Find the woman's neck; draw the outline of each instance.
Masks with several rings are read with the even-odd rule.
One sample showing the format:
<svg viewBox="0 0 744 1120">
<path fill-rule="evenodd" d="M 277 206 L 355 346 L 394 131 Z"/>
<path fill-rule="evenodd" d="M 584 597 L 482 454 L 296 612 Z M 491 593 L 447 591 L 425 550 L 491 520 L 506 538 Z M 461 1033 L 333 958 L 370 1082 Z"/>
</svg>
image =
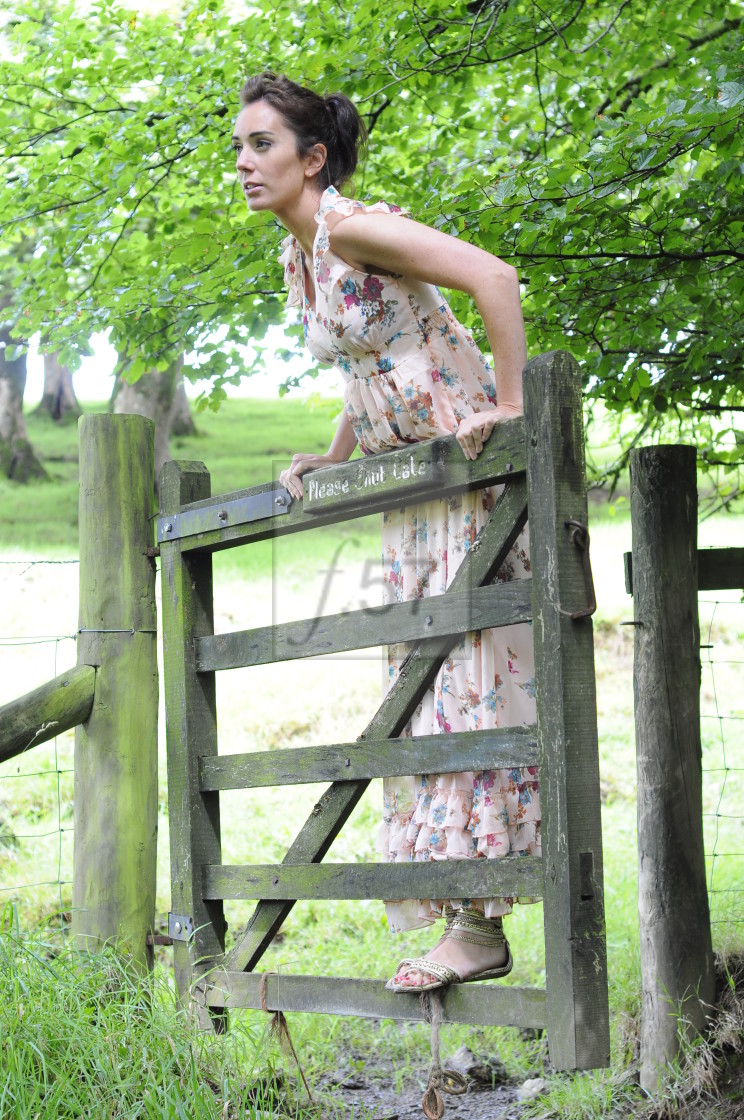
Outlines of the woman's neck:
<svg viewBox="0 0 744 1120">
<path fill-rule="evenodd" d="M 322 192 L 307 188 L 293 204 L 280 212 L 276 211 L 276 216 L 281 223 L 298 242 L 307 256 L 312 259 L 314 242 L 317 229 L 316 215 L 319 209 Z"/>
</svg>

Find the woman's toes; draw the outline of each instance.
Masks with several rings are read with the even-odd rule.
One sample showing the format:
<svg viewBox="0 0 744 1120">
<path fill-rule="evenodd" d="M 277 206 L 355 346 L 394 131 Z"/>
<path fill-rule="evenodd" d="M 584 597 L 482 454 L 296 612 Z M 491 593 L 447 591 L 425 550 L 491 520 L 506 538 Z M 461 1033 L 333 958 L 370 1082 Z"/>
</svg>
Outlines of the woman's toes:
<svg viewBox="0 0 744 1120">
<path fill-rule="evenodd" d="M 417 971 L 405 971 L 398 974 L 395 978 L 395 982 L 411 988 L 419 987 L 423 984 L 427 982 L 427 974 Z"/>
</svg>

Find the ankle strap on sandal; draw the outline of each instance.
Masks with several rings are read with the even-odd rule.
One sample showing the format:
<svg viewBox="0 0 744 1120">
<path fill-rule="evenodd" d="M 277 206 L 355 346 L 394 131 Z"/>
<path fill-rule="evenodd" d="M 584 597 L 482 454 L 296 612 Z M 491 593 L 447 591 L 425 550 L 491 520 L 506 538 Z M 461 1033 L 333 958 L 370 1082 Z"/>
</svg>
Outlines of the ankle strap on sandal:
<svg viewBox="0 0 744 1120">
<path fill-rule="evenodd" d="M 454 911 L 451 917 L 447 915 L 448 920 L 447 927 L 451 936 L 458 940 L 484 946 L 495 946 L 505 942 L 501 918 L 486 918 L 480 911 L 465 908 Z"/>
</svg>

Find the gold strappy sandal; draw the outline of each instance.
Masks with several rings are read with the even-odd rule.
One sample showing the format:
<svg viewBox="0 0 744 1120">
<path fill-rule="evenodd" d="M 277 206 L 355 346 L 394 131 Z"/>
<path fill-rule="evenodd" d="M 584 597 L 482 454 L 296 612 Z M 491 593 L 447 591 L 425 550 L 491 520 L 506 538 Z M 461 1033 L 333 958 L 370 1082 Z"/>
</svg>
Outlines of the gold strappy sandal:
<svg viewBox="0 0 744 1120">
<path fill-rule="evenodd" d="M 424 984 L 416 985 L 401 983 L 392 978 L 386 983 L 386 989 L 395 992 L 420 992 L 443 988 L 456 983 L 468 983 L 505 976 L 512 970 L 513 960 L 509 944 L 504 934 L 500 918 L 488 919 L 478 911 L 471 909 L 454 910 L 447 908 L 446 913 L 447 921 L 442 939 L 447 938 L 486 947 L 506 946 L 507 960 L 502 966 L 483 970 L 463 979 L 455 970 L 448 966 L 424 957 L 416 958 L 406 958 L 400 961 L 396 974 L 405 967 L 408 972 L 418 970 L 435 978 Z"/>
</svg>

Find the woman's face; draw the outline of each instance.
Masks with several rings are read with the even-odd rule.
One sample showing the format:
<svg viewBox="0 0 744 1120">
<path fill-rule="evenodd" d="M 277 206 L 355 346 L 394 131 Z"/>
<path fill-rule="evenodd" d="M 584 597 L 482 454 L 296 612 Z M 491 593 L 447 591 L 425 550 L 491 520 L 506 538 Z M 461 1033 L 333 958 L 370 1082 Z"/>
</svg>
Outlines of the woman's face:
<svg viewBox="0 0 744 1120">
<path fill-rule="evenodd" d="M 265 101 L 257 101 L 244 107 L 236 118 L 233 140 L 238 178 L 249 208 L 254 211 L 269 210 L 279 215 L 291 208 L 308 186 L 314 186 L 325 155 L 323 146 L 319 145 L 304 157 L 299 156 L 295 135 L 285 122 L 281 114 Z"/>
</svg>

